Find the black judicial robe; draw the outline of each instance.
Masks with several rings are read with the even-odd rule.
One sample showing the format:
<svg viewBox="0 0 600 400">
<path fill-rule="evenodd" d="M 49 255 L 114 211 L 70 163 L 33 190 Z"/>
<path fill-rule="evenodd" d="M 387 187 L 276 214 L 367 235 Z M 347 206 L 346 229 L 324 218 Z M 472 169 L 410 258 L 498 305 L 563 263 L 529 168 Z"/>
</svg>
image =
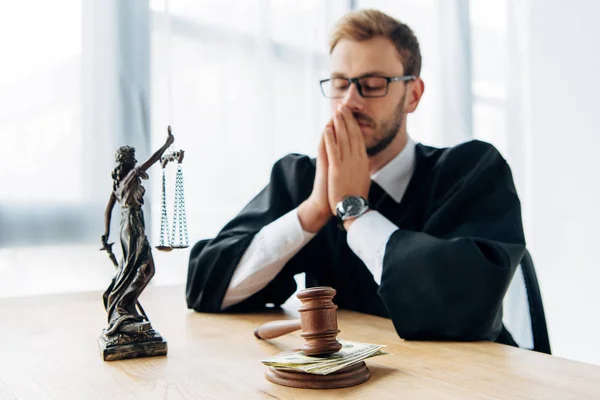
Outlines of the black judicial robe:
<svg viewBox="0 0 600 400">
<path fill-rule="evenodd" d="M 438 148 L 416 144 L 415 172 L 399 205 L 373 181 L 369 195 L 372 206 L 400 228 L 389 239 L 385 252 L 381 285 L 376 284 L 370 271 L 348 246 L 345 233 L 334 218 L 303 248 L 287 263 L 283 269 L 264 289 L 224 311 L 239 312 L 262 309 L 269 302 L 280 306 L 297 290 L 293 275 L 306 272 L 306 286 L 331 286 L 338 291 L 333 301 L 341 308 L 391 318 L 399 337 L 409 340 L 459 340 L 464 341 L 487 340 L 515 345 L 502 323 L 502 301 L 515 270 L 525 251 L 520 202 L 515 189 L 510 168 L 500 154 L 491 144 L 475 140 L 448 148 Z M 255 235 L 260 229 L 301 204 L 311 193 L 316 169 L 315 160 L 303 155 L 291 154 L 274 163 L 269 184 L 231 221 L 212 240 L 196 243 L 190 254 L 186 294 L 188 307 L 201 312 L 220 312 L 221 303 L 236 266 Z"/>
</svg>

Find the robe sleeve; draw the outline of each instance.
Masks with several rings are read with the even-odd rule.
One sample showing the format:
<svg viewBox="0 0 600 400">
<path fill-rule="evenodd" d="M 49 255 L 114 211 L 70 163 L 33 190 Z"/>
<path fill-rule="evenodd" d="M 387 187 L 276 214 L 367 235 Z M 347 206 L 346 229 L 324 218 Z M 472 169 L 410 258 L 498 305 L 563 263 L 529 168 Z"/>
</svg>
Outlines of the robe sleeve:
<svg viewBox="0 0 600 400">
<path fill-rule="evenodd" d="M 379 293 L 393 321 L 396 330 L 402 338 L 418 340 L 495 340 L 502 330 L 502 302 L 513 274 L 525 251 L 525 242 L 521 217 L 521 209 L 509 166 L 493 146 L 483 142 L 473 141 L 449 150 L 439 161 L 438 170 L 434 175 L 431 208 L 428 212 L 423 233 L 400 229 L 393 233 L 386 246 L 382 278 Z"/>
<path fill-rule="evenodd" d="M 298 206 L 311 193 L 315 172 L 314 164 L 308 157 L 295 154 L 291 154 L 277 161 L 272 168 L 269 184 L 254 198 L 246 206 L 240 213 L 223 228 L 215 238 L 198 242 L 191 250 L 190 255 L 186 288 L 186 297 L 188 308 L 203 312 L 220 312 L 223 299 L 234 272 L 242 257 L 254 237 L 262 228 Z M 276 277 L 263 289 L 241 302 L 226 308 L 227 312 L 237 312 L 257 310 L 269 303 L 281 306 L 296 290 L 296 283 L 293 276 L 297 273 L 298 265 L 309 262 L 310 252 L 307 245 L 296 254 Z"/>
</svg>

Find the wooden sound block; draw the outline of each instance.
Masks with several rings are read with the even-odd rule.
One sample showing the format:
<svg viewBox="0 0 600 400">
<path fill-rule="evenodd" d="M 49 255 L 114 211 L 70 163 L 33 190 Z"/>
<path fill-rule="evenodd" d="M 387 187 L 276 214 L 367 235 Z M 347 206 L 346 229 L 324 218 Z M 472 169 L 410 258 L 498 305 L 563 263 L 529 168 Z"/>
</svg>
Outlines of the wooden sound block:
<svg viewBox="0 0 600 400">
<path fill-rule="evenodd" d="M 327 375 L 319 375 L 287 370 L 280 370 L 270 367 L 266 369 L 265 374 L 266 379 L 274 383 L 284 386 L 307 389 L 329 389 L 349 387 L 361 384 L 370 379 L 370 372 L 363 360 L 357 364 Z"/>
</svg>

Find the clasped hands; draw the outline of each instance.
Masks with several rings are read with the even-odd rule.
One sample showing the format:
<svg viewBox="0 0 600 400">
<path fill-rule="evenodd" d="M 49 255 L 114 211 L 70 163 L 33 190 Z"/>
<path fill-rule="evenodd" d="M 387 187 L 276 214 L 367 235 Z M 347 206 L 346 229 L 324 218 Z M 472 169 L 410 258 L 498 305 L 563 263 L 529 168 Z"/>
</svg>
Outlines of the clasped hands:
<svg viewBox="0 0 600 400">
<path fill-rule="evenodd" d="M 327 125 L 320 139 L 317 158 L 315 179 L 312 192 L 308 199 L 299 206 L 298 215 L 303 229 L 309 232 L 316 232 L 322 228 L 332 216 L 336 214 L 336 204 L 346 196 L 360 196 L 367 198 L 371 182 L 369 170 L 369 161 L 363 136 L 359 125 L 352 113 L 347 107 L 340 105 Z M 350 224 L 345 224 L 346 230 Z"/>
</svg>

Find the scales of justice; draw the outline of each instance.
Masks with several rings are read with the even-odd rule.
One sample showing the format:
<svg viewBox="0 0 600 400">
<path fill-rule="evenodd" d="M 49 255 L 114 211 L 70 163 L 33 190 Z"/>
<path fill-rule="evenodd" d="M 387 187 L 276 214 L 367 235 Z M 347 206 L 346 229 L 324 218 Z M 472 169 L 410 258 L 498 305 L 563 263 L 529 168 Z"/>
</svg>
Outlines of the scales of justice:
<svg viewBox="0 0 600 400">
<path fill-rule="evenodd" d="M 167 355 L 167 342 L 152 326 L 138 299 L 154 275 L 155 267 L 152 250 L 145 232 L 145 224 L 142 209 L 145 190 L 141 183 L 142 179 L 148 179 L 147 170 L 159 161 L 162 168 L 161 211 L 161 227 L 159 243 L 155 248 L 160 251 L 169 251 L 188 247 L 188 238 L 184 195 L 183 172 L 184 150 L 170 150 L 174 137 L 169 126 L 166 140 L 163 146 L 141 165 L 137 165 L 134 148 L 129 146 L 120 146 L 115 155 L 116 166 L 112 172 L 113 186 L 105 214 L 105 231 L 101 238 L 102 244 L 101 250 L 106 251 L 116 270 L 115 275 L 103 295 L 103 303 L 108 315 L 108 326 L 104 328 L 98 342 L 103 359 L 109 361 L 121 359 Z M 112 212 L 117 201 L 121 208 L 120 230 L 119 235 L 122 252 L 122 258 L 119 263 L 112 249 L 113 243 L 108 242 Z M 177 164 L 173 210 L 172 228 L 169 232 L 166 189 L 166 171 L 169 164 Z"/>
</svg>

